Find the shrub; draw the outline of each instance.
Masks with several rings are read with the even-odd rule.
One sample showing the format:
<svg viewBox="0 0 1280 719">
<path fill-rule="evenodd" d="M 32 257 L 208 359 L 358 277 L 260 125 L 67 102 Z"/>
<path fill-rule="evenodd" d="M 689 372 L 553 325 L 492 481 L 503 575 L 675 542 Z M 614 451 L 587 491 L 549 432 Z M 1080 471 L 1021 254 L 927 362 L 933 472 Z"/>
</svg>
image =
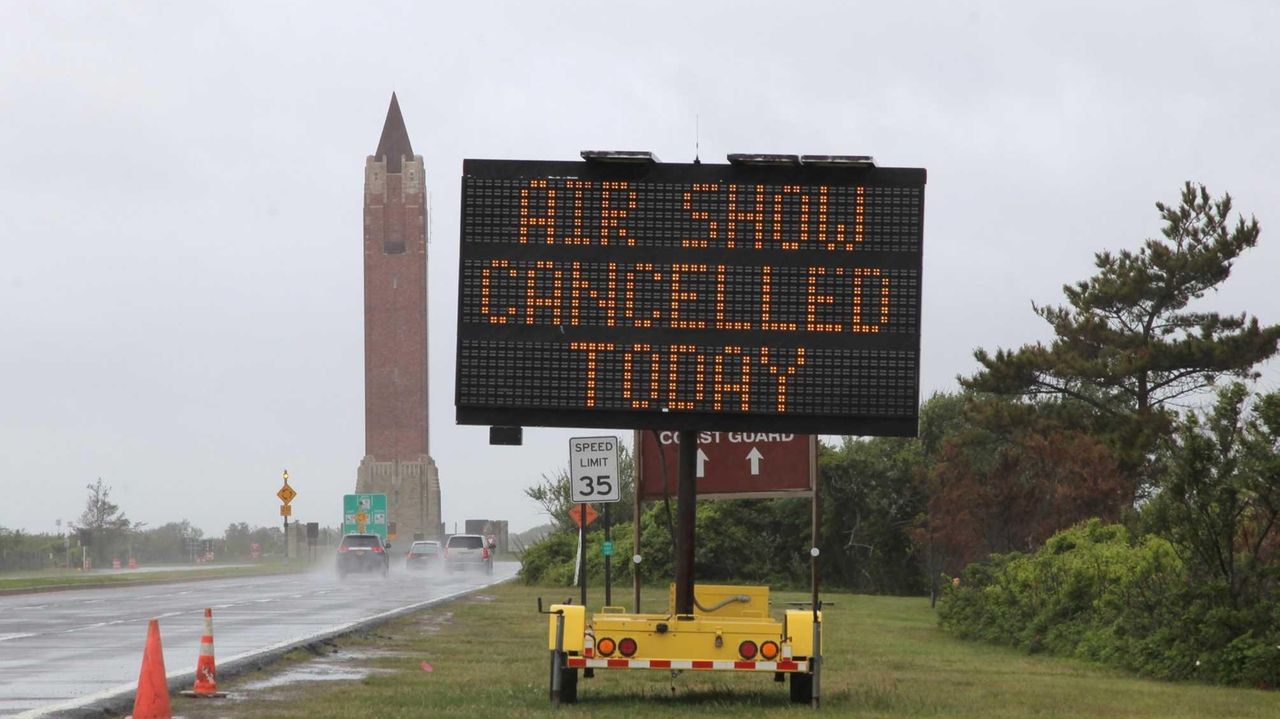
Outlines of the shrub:
<svg viewBox="0 0 1280 719">
<path fill-rule="evenodd" d="M 548 535 L 528 548 L 521 558 L 522 564 L 518 576 L 527 584 L 554 586 L 573 586 L 578 533 L 574 531 L 558 531 Z M 632 523 L 612 526 L 611 533 L 613 545 L 612 576 L 615 589 L 622 583 L 630 584 L 633 550 Z M 586 562 L 590 587 L 597 586 L 602 582 L 604 561 L 603 552 L 604 533 L 602 529 L 596 529 L 587 533 Z"/>
<path fill-rule="evenodd" d="M 1280 687 L 1280 604 L 1242 610 L 1223 605 L 1221 587 L 1187 582 L 1187 569 L 1168 541 L 1148 534 L 1134 541 L 1124 527 L 1092 520 L 1054 535 L 1041 550 L 1029 555 L 1017 554 L 1000 555 L 966 569 L 958 586 L 950 587 L 939 610 L 941 626 L 961 637 L 1017 646 L 1029 652 L 1043 651 L 1104 662 L 1151 676 L 1168 679 L 1196 678 L 1218 683 Z"/>
</svg>

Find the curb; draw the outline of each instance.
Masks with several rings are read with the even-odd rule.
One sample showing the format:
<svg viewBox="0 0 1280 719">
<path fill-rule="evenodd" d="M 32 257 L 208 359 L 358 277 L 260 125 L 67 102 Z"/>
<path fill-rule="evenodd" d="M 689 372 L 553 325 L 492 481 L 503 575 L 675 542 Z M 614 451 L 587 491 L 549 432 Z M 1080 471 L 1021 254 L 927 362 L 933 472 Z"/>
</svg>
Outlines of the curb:
<svg viewBox="0 0 1280 719">
<path fill-rule="evenodd" d="M 504 579 L 402 607 L 301 638 L 282 641 L 259 650 L 242 653 L 217 662 L 218 679 L 229 678 L 251 670 L 259 669 L 293 650 L 345 635 L 369 629 L 405 615 L 441 604 L 507 582 L 516 580 L 517 575 Z M 123 716 L 130 711 L 137 687 L 135 682 L 110 689 L 82 698 L 27 711 L 18 715 L 17 719 L 32 719 L 51 716 L 73 718 Z M 166 678 L 170 693 L 189 686 L 194 682 L 195 671 L 167 672 Z"/>
</svg>

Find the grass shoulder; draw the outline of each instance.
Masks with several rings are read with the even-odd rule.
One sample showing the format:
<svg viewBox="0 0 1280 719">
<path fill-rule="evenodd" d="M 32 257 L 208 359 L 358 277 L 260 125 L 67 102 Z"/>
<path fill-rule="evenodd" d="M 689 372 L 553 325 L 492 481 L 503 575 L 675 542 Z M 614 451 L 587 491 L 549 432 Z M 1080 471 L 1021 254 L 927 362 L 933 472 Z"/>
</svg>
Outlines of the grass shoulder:
<svg viewBox="0 0 1280 719">
<path fill-rule="evenodd" d="M 56 570 L 17 573 L 10 575 L 0 574 L 0 593 L 15 593 L 80 588 L 124 586 L 199 580 L 228 577 L 301 572 L 306 571 L 312 567 L 307 563 L 275 561 L 244 565 L 208 565 L 198 568 L 149 571 L 144 572 L 125 570 L 96 570 L 87 573 L 78 571 Z"/>
<path fill-rule="evenodd" d="M 233 694 L 230 705 L 178 700 L 174 711 L 192 719 L 233 715 L 268 717 L 505 717 L 597 716 L 660 717 L 737 717 L 786 712 L 808 715 L 811 709 L 789 704 L 786 686 L 772 681 L 772 676 L 712 672 L 604 671 L 579 683 L 580 703 L 551 711 L 548 700 L 547 619 L 536 613 L 536 599 L 561 601 L 574 590 L 506 583 L 328 644 L 311 653 L 297 652 L 282 663 L 219 684 Z M 1015 650 L 957 640 L 941 632 L 927 600 L 828 593 L 826 616 L 822 715 L 861 717 L 1135 717 L 1280 717 L 1280 693 L 1144 680 L 1082 662 L 1020 653 Z M 361 678 L 339 681 L 304 667 L 322 664 Z M 644 609 L 666 605 L 665 590 L 645 591 Z M 786 601 L 804 599 L 804 593 L 777 592 L 772 599 L 778 612 Z"/>
</svg>

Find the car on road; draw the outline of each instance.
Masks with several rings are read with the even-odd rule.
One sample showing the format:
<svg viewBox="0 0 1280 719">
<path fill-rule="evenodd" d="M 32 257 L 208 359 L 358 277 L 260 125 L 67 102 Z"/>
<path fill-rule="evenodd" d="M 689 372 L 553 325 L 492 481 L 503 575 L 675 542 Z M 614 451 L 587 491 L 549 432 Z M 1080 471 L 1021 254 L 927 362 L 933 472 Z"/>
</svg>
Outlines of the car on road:
<svg viewBox="0 0 1280 719">
<path fill-rule="evenodd" d="M 446 569 L 451 572 L 461 570 L 473 569 L 493 573 L 493 555 L 483 536 L 476 534 L 456 534 L 448 538 L 445 547 L 444 557 Z"/>
<path fill-rule="evenodd" d="M 420 540 L 413 542 L 405 557 L 405 567 L 410 570 L 435 568 L 441 561 L 440 542 L 432 540 Z"/>
<path fill-rule="evenodd" d="M 379 534 L 348 534 L 343 536 L 337 548 L 337 571 L 339 579 L 352 572 L 379 572 L 385 577 L 389 570 L 389 543 L 384 543 Z"/>
</svg>

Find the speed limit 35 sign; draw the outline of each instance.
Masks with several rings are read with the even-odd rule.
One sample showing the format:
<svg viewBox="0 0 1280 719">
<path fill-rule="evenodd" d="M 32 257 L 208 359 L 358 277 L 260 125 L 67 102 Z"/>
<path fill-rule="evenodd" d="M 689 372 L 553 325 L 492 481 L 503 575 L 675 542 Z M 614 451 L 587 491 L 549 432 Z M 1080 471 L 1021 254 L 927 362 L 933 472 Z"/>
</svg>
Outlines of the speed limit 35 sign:
<svg viewBox="0 0 1280 719">
<path fill-rule="evenodd" d="M 614 502 L 620 501 L 619 442 L 615 436 L 570 438 L 570 469 L 572 501 L 576 503 Z"/>
</svg>

